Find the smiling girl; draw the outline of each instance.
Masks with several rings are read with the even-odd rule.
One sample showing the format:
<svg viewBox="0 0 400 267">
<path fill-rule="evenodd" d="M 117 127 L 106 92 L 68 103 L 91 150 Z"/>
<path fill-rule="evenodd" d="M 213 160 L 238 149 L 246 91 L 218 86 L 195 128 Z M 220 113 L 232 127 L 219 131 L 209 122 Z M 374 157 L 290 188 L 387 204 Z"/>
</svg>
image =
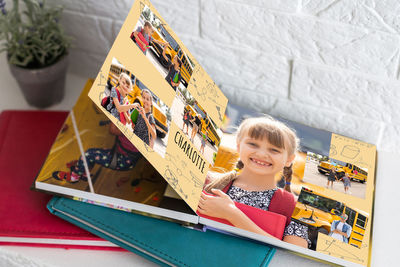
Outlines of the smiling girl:
<svg viewBox="0 0 400 267">
<path fill-rule="evenodd" d="M 120 115 L 124 115 L 125 120 L 129 121 L 128 113 L 127 113 L 130 109 L 134 108 L 134 104 L 129 104 L 127 100 L 127 96 L 132 90 L 132 82 L 129 76 L 125 73 L 121 73 L 119 77 L 118 83 L 116 87 L 112 87 L 110 95 L 112 101 L 110 101 L 106 108 L 115 117 L 119 120 L 121 120 Z"/>
<path fill-rule="evenodd" d="M 263 230 L 243 213 L 240 209 L 235 206 L 234 201 L 267 211 L 273 201 L 276 205 L 275 196 L 279 196 L 280 201 L 285 201 L 284 205 L 279 202 L 279 206 L 287 207 L 278 212 L 287 217 L 286 227 L 284 233 L 283 241 L 304 247 L 308 247 L 308 227 L 293 221 L 290 218 L 295 206 L 294 195 L 276 187 L 275 176 L 285 168 L 290 168 L 295 157 L 299 142 L 295 133 L 284 124 L 269 117 L 261 117 L 259 118 L 250 118 L 243 121 L 238 130 L 236 140 L 240 160 L 237 165 L 239 172 L 235 171 L 229 172 L 214 180 L 205 187 L 205 191 L 214 195 L 202 193 L 198 210 L 205 215 L 227 220 L 236 227 L 270 237 L 274 237 Z"/>
<path fill-rule="evenodd" d="M 139 111 L 139 116 L 135 125 L 132 125 L 133 131 L 141 140 L 152 148 L 153 148 L 155 139 L 157 138 L 156 133 L 155 120 L 152 113 L 152 108 L 153 98 L 151 92 L 147 89 L 143 89 L 141 93 L 143 101 L 143 107 L 138 103 L 133 104 L 135 108 Z"/>
</svg>

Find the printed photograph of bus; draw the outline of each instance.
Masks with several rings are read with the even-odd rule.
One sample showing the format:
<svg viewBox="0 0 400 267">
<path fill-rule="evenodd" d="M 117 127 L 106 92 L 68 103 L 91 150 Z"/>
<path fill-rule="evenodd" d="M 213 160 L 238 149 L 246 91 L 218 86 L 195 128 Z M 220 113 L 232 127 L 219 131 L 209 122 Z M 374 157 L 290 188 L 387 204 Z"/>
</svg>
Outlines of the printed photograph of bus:
<svg viewBox="0 0 400 267">
<path fill-rule="evenodd" d="M 356 166 L 356 165 L 334 159 L 312 152 L 308 152 L 307 155 L 304 175 L 303 182 L 323 187 L 339 192 L 352 195 L 361 198 L 365 198 L 366 189 L 366 185 L 368 174 L 368 169 Z"/>
<path fill-rule="evenodd" d="M 338 237 L 340 241 L 347 243 L 355 247 L 360 248 L 362 244 L 363 239 L 368 220 L 368 215 L 364 212 L 351 208 L 344 203 L 327 197 L 322 194 L 307 188 L 303 187 L 298 198 L 295 209 L 292 216 L 292 219 L 300 223 L 308 226 L 309 232 L 309 238 L 312 244 L 311 249 L 315 250 L 319 233 L 332 236 L 333 238 Z M 334 235 L 335 229 L 338 234 Z"/>
<path fill-rule="evenodd" d="M 176 91 L 176 89 L 182 86 L 187 88 L 195 66 L 193 62 L 183 51 L 179 45 L 169 32 L 169 27 L 162 19 L 157 17 L 150 9 L 148 6 L 144 6 L 143 10 L 137 23 L 133 28 L 130 37 L 140 50 L 145 54 L 148 59 L 156 68 L 171 87 Z"/>
<path fill-rule="evenodd" d="M 206 159 L 210 163 L 213 165 L 216 157 L 217 151 L 221 141 L 222 132 L 208 115 L 202 107 L 189 92 L 186 88 L 181 87 L 177 91 L 171 107 L 171 115 L 172 119 L 175 123 L 192 142 L 195 146 Z"/>
</svg>

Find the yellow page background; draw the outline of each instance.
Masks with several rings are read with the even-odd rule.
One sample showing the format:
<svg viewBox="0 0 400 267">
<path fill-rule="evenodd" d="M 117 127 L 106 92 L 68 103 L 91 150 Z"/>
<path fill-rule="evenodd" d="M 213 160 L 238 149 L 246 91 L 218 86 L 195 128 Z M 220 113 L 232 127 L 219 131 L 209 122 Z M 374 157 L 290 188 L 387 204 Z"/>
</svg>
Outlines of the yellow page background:
<svg viewBox="0 0 400 267">
<path fill-rule="evenodd" d="M 376 146 L 336 134 L 332 134 L 329 158 L 335 159 L 356 165 L 364 168 L 368 168 L 367 184 L 366 188 L 365 199 L 343 194 L 332 190 L 324 190 L 324 193 L 327 197 L 335 199 L 345 203 L 350 208 L 361 211 L 368 214 L 368 221 L 361 248 L 357 248 L 348 244 L 336 240 L 324 234 L 319 234 L 318 238 L 317 251 L 363 265 L 367 265 L 370 249 L 370 238 L 372 219 L 372 213 L 374 193 L 375 175 L 376 151 Z"/>
<path fill-rule="evenodd" d="M 99 108 L 105 111 L 100 104 L 101 99 L 106 83 L 111 64 L 113 58 L 115 58 L 133 74 L 168 106 L 171 107 L 175 96 L 175 92 L 164 79 L 153 65 L 130 38 L 131 33 L 138 22 L 141 12 L 146 4 L 154 14 L 164 22 L 162 18 L 149 1 L 135 1 L 135 2 L 114 43 L 89 93 L 89 96 Z M 185 155 L 172 142 L 176 132 L 180 130 L 171 122 L 168 141 L 165 158 L 163 158 L 140 140 L 137 136 L 130 132 L 114 117 L 110 113 L 104 112 L 107 116 L 131 141 L 137 148 L 163 176 L 167 170 L 171 171 L 175 174 L 182 173 L 173 179 L 165 178 L 177 192 L 188 204 L 195 211 L 196 211 L 201 191 L 201 187 L 204 183 L 208 167 L 201 173 Z M 187 89 L 206 111 L 218 127 L 222 124 L 223 115 L 227 104 L 227 99 L 190 53 L 166 23 L 165 27 L 180 46 L 183 51 L 195 62 L 195 68 L 192 75 Z M 168 160 L 168 156 L 181 157 L 181 161 L 185 162 L 186 167 L 181 170 L 176 166 L 169 164 Z"/>
</svg>

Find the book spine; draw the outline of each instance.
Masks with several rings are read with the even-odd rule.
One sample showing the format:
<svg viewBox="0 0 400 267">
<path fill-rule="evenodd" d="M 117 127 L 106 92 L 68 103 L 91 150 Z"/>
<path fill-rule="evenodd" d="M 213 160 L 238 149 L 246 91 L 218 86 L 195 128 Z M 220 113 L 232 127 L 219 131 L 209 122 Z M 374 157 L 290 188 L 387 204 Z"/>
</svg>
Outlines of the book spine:
<svg viewBox="0 0 400 267">
<path fill-rule="evenodd" d="M 56 215 L 56 211 L 53 208 L 60 199 L 60 197 L 54 196 L 54 198 L 53 196 L 49 202 L 48 202 L 46 206 L 47 208 L 50 212 L 51 213 L 55 215 Z"/>
</svg>

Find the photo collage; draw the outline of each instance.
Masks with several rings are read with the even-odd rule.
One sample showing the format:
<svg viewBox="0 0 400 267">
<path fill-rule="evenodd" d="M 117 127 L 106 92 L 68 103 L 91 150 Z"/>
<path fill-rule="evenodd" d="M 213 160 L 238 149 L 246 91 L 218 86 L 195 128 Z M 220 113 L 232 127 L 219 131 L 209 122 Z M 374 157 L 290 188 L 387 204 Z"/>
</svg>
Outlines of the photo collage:
<svg viewBox="0 0 400 267">
<path fill-rule="evenodd" d="M 192 209 L 196 210 L 204 181 L 209 168 L 213 166 L 221 140 L 222 131 L 219 129 L 226 106 L 226 98 L 168 25 L 150 5 L 138 3 L 124 24 L 88 95 L 96 105 L 109 119 L 115 131 L 119 130 L 126 139 L 122 146 L 130 156 L 139 151 L 167 181 L 172 188 Z M 134 162 L 136 158 L 129 158 L 128 162 Z M 208 91 L 212 92 L 206 97 Z"/>
<path fill-rule="evenodd" d="M 358 205 L 354 205 L 358 199 L 362 201 L 365 197 L 368 180 L 368 169 L 355 164 L 328 157 L 332 152 L 332 133 L 310 127 L 282 119 L 256 113 L 245 108 L 229 104 L 226 113 L 225 123 L 221 128 L 224 133 L 214 166 L 210 169 L 199 209 L 205 218 L 233 225 L 229 215 L 218 215 L 227 213 L 226 209 L 231 202 L 226 200 L 226 206 L 219 207 L 211 194 L 216 194 L 221 197 L 228 196 L 259 228 L 286 242 L 321 252 L 330 247 L 344 247 L 365 248 L 368 241 L 364 237 L 368 223 L 370 223 L 369 213 L 360 209 Z M 356 148 L 351 149 L 349 145 L 343 147 L 342 152 L 352 159 L 357 157 Z M 276 204 L 278 200 L 274 183 L 282 190 L 287 197 L 279 197 L 280 202 L 286 201 L 283 209 Z M 248 226 L 242 228 L 256 233 L 259 229 Z M 243 208 L 237 202 L 243 203 L 257 209 Z M 272 220 L 277 213 L 286 217 L 282 222 L 279 217 Z M 265 217 L 269 224 L 264 223 L 258 217 Z M 270 223 L 274 221 L 274 226 L 271 230 Z M 326 240 L 332 241 L 329 245 Z"/>
<path fill-rule="evenodd" d="M 131 40 L 138 46 L 133 49 L 140 49 L 146 57 L 175 92 L 175 97 L 170 108 L 148 87 L 133 73 L 115 58 L 112 59 L 112 63 L 107 78 L 107 83 L 101 97 L 101 105 L 147 145 L 164 158 L 166 149 L 168 144 L 169 130 L 172 120 L 188 138 L 201 155 L 212 165 L 215 159 L 222 132 L 200 104 L 187 89 L 194 67 L 194 63 L 183 51 L 165 27 L 165 23 L 152 12 L 148 6 L 144 6 L 138 21 L 130 35 Z"/>
<path fill-rule="evenodd" d="M 146 2 L 135 3 L 96 79 L 88 83 L 59 134 L 34 184 L 37 189 L 72 197 L 79 200 L 196 226 L 203 231 L 208 229 L 252 239 L 339 264 L 349 262 L 364 265 L 368 260 L 370 242 L 376 149 L 373 145 L 274 116 L 265 115 L 234 104 L 227 104 L 227 99 L 153 7 Z"/>
</svg>

